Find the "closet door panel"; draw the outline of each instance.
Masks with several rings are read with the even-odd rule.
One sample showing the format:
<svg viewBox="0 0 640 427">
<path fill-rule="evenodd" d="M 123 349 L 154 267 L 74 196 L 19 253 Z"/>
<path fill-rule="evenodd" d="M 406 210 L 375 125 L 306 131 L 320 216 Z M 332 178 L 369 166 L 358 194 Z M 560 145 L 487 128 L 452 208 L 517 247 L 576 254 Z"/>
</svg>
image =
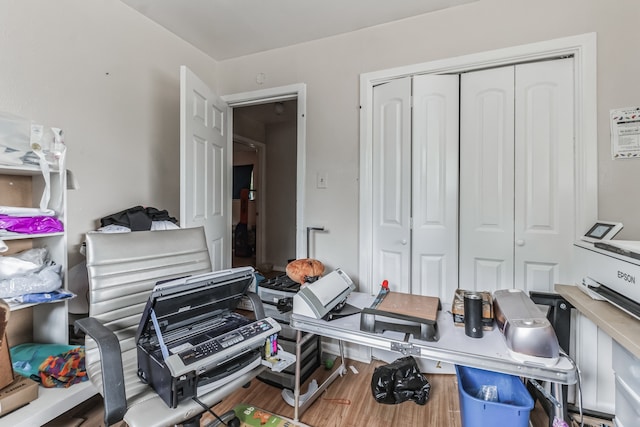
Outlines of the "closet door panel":
<svg viewBox="0 0 640 427">
<path fill-rule="evenodd" d="M 459 286 L 464 289 L 486 290 L 490 291 L 512 287 L 513 278 L 514 172 L 514 100 L 514 67 L 505 67 L 464 74 L 461 78 L 460 177 L 460 237 Z"/>
<path fill-rule="evenodd" d="M 515 253 L 515 286 L 521 289 L 552 292 L 555 283 L 567 283 L 572 280 L 570 272 L 575 212 L 574 203 L 573 134 L 573 58 L 520 65 L 516 66 L 515 162 L 518 166 L 515 171 L 515 223 L 514 228 L 516 248 Z"/>
<path fill-rule="evenodd" d="M 482 284 L 473 288 L 479 290 L 498 289 L 500 285 L 504 282 L 504 270 L 506 263 L 502 260 L 485 259 L 479 256 L 474 259 L 473 272 L 473 276 L 476 284 Z M 469 287 L 463 286 L 464 290 Z"/>
<path fill-rule="evenodd" d="M 410 217 L 411 195 L 410 168 L 411 138 L 411 78 L 405 78 L 374 87 L 373 172 L 373 261 L 373 280 L 376 285 L 387 279 L 394 291 L 410 292 Z"/>
<path fill-rule="evenodd" d="M 459 77 L 446 75 L 428 75 L 413 77 L 412 152 L 412 263 L 412 293 L 426 295 L 436 295 L 449 301 L 457 287 L 458 275 L 457 267 L 458 211 L 457 196 L 458 192 L 459 120 Z"/>
</svg>

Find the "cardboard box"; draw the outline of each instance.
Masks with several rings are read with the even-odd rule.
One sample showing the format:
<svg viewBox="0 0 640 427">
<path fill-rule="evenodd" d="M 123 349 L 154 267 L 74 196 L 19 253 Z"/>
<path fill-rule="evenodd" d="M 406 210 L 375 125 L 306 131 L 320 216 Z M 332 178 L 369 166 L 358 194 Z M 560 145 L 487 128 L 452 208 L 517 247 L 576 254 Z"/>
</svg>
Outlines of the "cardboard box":
<svg viewBox="0 0 640 427">
<path fill-rule="evenodd" d="M 614 422 L 610 419 L 604 419 L 592 416 L 584 415 L 583 418 L 583 427 L 615 427 Z M 580 416 L 579 414 L 570 414 L 571 422 L 572 420 L 571 427 L 581 427 Z"/>
<path fill-rule="evenodd" d="M 14 373 L 10 353 L 9 345 L 8 345 L 6 333 L 5 333 L 0 340 L 0 389 L 5 387 L 12 383 L 14 378 Z"/>
<path fill-rule="evenodd" d="M 481 292 L 483 299 L 483 309 L 482 318 L 483 330 L 490 331 L 493 329 L 493 322 L 494 318 L 493 307 L 493 301 L 491 293 L 486 291 Z M 457 326 L 464 326 L 464 293 L 468 291 L 460 288 L 455 291 L 452 307 L 452 311 L 454 323 Z"/>
<path fill-rule="evenodd" d="M 30 379 L 17 375 L 14 381 L 8 386 L 0 390 L 0 416 L 2 416 L 25 405 L 34 400 L 38 397 L 38 384 Z"/>
<path fill-rule="evenodd" d="M 10 307 L 4 300 L 0 299 L 0 389 L 8 385 L 13 381 L 14 375 L 10 354 L 6 331 L 10 314 Z"/>
</svg>

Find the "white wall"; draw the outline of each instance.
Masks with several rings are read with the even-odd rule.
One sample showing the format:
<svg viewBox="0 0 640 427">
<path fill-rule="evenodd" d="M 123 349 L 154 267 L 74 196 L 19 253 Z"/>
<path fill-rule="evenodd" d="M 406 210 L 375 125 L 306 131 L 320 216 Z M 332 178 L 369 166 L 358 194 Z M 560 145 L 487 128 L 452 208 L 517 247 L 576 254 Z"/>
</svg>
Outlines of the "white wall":
<svg viewBox="0 0 640 427">
<path fill-rule="evenodd" d="M 265 209 L 266 213 L 265 248 L 264 259 L 274 265 L 274 269 L 284 272 L 289 259 L 296 259 L 296 204 L 291 201 L 295 200 L 296 188 L 296 125 L 286 122 L 267 125 L 266 130 L 266 170 Z"/>
<path fill-rule="evenodd" d="M 80 189 L 69 192 L 67 225 L 71 266 L 79 261 L 78 248 L 85 232 L 97 228 L 99 218 L 136 205 L 145 205 L 167 210 L 177 218 L 179 214 L 179 66 L 185 64 L 211 85 L 215 85 L 216 62 L 119 1 L 111 0 L 0 0 L 0 110 L 27 117 L 45 125 L 60 127 L 64 130 L 68 149 L 68 166 L 79 179 Z"/>
<path fill-rule="evenodd" d="M 535 2 L 520 0 L 485 0 L 357 32 L 217 63 L 117 0 L 0 0 L 0 109 L 65 129 L 70 165 L 80 181 L 81 189 L 69 192 L 69 238 L 72 265 L 80 258 L 75 254 L 85 232 L 96 228 L 98 218 L 138 204 L 166 209 L 176 217 L 179 213 L 179 65 L 186 64 L 222 95 L 297 83 L 307 83 L 307 164 L 305 225 L 324 226 L 328 232 L 315 234 L 315 255 L 331 268 L 339 266 L 357 280 L 358 262 L 358 195 L 359 105 L 358 80 L 360 73 L 590 32 L 598 33 L 598 80 L 599 206 L 601 219 L 621 220 L 626 226 L 619 238 L 640 239 L 640 203 L 636 186 L 640 179 L 640 160 L 613 161 L 610 157 L 608 113 L 611 108 L 640 105 L 640 86 L 634 80 L 640 73 L 640 60 L 636 53 L 640 35 L 635 30 L 640 12 L 640 1 L 616 0 L 615 7 L 603 0 L 542 0 Z M 318 171 L 328 172 L 328 189 L 315 189 L 315 178 Z M 257 86 L 255 78 L 258 73 L 266 74 L 266 84 Z"/>
<path fill-rule="evenodd" d="M 358 258 L 358 238 L 359 74 L 367 72 L 597 31 L 598 43 L 598 73 L 599 209 L 601 218 L 622 221 L 626 226 L 619 238 L 640 239 L 640 200 L 636 186 L 640 179 L 640 160 L 612 161 L 610 155 L 608 113 L 613 108 L 640 105 L 640 87 L 633 79 L 640 74 L 640 58 L 633 47 L 640 42 L 640 34 L 635 30 L 640 12 L 640 2 L 633 0 L 618 0 L 614 9 L 609 2 L 598 0 L 544 0 L 533 2 L 522 0 L 481 0 L 474 3 L 348 34 L 220 62 L 219 69 L 220 94 L 229 94 L 296 83 L 307 83 L 307 160 L 305 225 L 324 225 L 328 232 L 316 234 L 315 243 L 317 257 L 330 267 L 343 267 L 348 274 L 357 280 Z M 315 177 L 318 171 L 328 172 L 328 189 L 316 189 Z M 264 73 L 267 81 L 260 87 L 256 82 L 257 73 Z"/>
</svg>

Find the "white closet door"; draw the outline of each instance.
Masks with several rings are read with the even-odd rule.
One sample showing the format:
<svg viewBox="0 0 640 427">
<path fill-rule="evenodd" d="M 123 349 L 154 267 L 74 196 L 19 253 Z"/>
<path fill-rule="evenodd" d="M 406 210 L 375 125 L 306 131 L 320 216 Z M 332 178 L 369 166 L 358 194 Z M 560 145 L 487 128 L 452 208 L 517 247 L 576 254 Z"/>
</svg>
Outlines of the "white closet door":
<svg viewBox="0 0 640 427">
<path fill-rule="evenodd" d="M 573 102 L 573 59 L 556 60 L 526 64 L 516 66 L 515 103 L 515 241 L 514 286 L 521 289 L 552 292 L 556 283 L 571 283 L 571 257 L 575 226 L 573 148 L 574 139 L 573 122 L 574 113 Z"/>
<path fill-rule="evenodd" d="M 407 77 L 374 87 L 373 102 L 373 193 L 372 197 L 373 213 L 372 233 L 373 239 L 372 279 L 374 282 L 372 288 L 375 292 L 383 280 L 388 280 L 392 290 L 402 292 L 410 291 L 410 201 L 410 183 L 411 117 L 411 79 Z"/>
<path fill-rule="evenodd" d="M 484 290 L 492 291 L 513 286 L 514 228 L 514 67 L 506 67 L 462 74 L 461 82 L 460 198 L 459 287 L 463 289 Z"/>
<path fill-rule="evenodd" d="M 204 226 L 213 270 L 231 267 L 231 214 L 230 203 L 231 181 L 231 156 L 230 141 L 226 135 L 226 118 L 227 104 L 220 98 L 197 76 L 186 67 L 181 66 L 181 94 L 180 109 L 181 131 L 180 148 L 181 152 L 180 185 L 180 226 L 185 227 Z"/>
<path fill-rule="evenodd" d="M 425 75 L 413 77 L 412 147 L 412 220 L 411 292 L 415 294 L 438 296 L 448 302 L 458 285 L 458 216 L 459 94 L 459 75 Z"/>
</svg>

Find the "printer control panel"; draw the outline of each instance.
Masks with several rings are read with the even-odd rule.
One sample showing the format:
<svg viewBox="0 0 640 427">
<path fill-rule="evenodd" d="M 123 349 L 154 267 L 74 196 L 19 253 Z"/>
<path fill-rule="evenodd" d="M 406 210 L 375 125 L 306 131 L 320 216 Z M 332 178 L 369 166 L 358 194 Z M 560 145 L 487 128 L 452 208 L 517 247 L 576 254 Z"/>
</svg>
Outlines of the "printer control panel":
<svg viewBox="0 0 640 427">
<path fill-rule="evenodd" d="M 180 358 L 186 366 L 221 352 L 238 344 L 243 343 L 251 347 L 261 346 L 266 338 L 280 330 L 279 326 L 273 319 L 267 318 L 250 323 L 234 330 L 218 336 L 210 340 L 179 353 Z"/>
</svg>

